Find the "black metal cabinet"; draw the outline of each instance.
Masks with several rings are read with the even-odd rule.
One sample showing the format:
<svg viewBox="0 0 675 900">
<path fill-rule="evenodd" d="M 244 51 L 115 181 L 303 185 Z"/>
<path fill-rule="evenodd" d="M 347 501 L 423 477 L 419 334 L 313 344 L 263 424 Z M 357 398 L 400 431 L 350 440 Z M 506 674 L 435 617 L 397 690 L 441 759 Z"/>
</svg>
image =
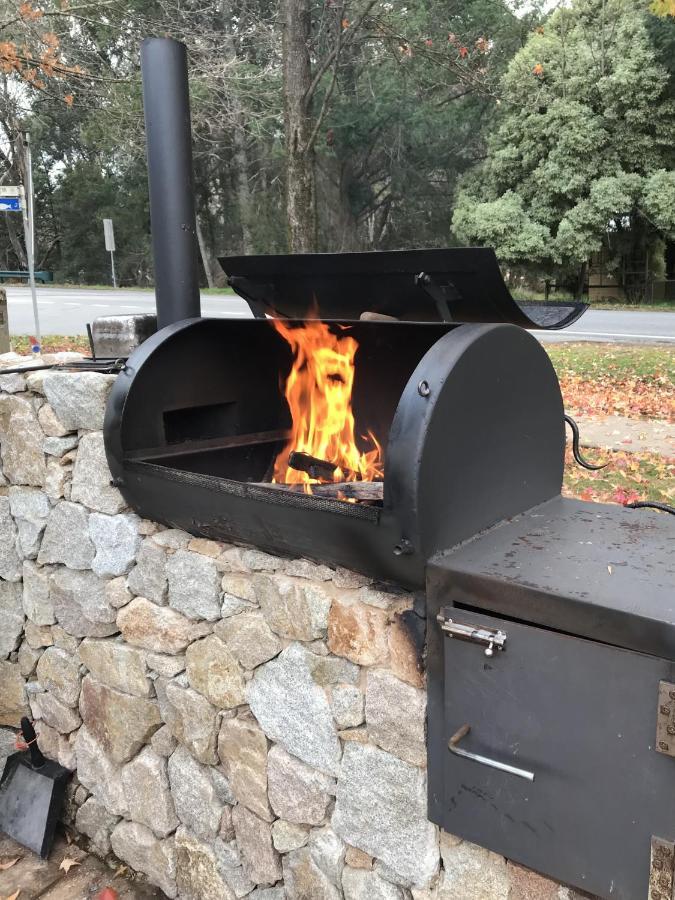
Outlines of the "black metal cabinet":
<svg viewBox="0 0 675 900">
<path fill-rule="evenodd" d="M 428 733 L 430 818 L 447 830 L 562 882 L 610 900 L 672 900 L 675 853 L 675 665 L 672 651 L 675 589 L 671 548 L 675 531 L 669 521 L 655 529 L 654 519 L 630 518 L 627 510 L 595 506 L 592 518 L 577 504 L 557 501 L 550 512 L 542 508 L 431 561 L 428 570 Z M 588 559 L 562 566 L 578 549 L 589 550 Z M 640 565 L 650 576 L 639 591 Z"/>
</svg>

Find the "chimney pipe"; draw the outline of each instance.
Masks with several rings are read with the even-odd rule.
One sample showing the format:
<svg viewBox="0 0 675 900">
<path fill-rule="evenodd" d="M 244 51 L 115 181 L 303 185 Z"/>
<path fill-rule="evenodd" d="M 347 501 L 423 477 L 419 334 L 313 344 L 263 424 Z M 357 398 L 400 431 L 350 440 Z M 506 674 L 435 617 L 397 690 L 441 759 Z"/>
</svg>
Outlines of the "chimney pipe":
<svg viewBox="0 0 675 900">
<path fill-rule="evenodd" d="M 198 248 L 196 234 L 189 98 L 186 46 L 182 43 L 164 38 L 151 38 L 143 41 L 141 47 L 141 61 L 154 263 L 158 328 L 201 315 L 198 273 Z"/>
</svg>

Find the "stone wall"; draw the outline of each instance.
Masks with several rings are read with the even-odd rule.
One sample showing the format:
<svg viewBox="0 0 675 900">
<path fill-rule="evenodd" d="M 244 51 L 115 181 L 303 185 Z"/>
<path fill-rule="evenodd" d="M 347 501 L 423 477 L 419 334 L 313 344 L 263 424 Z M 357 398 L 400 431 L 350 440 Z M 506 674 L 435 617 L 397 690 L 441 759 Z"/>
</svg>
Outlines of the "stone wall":
<svg viewBox="0 0 675 900">
<path fill-rule="evenodd" d="M 13 747 L 14 731 L 22 714 L 34 717 L 43 751 L 75 772 L 64 818 L 104 858 L 121 860 L 174 898 L 277 900 L 550 900 L 578 896 L 477 846 L 442 833 L 426 819 L 425 685 L 419 638 L 424 632 L 424 603 L 351 572 L 202 539 L 140 519 L 110 484 L 101 431 L 105 405 L 114 377 L 92 373 L 0 374 L 0 766 Z M 17 362 L 5 354 L 0 366 Z"/>
</svg>

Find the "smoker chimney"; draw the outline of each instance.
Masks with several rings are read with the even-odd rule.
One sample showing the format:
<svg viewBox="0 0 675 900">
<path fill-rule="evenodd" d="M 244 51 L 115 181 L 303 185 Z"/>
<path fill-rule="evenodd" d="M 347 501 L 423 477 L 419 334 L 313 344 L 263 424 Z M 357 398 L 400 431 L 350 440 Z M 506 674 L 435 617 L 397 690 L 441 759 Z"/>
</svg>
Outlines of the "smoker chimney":
<svg viewBox="0 0 675 900">
<path fill-rule="evenodd" d="M 154 262 L 157 315 L 160 328 L 178 321 L 201 316 L 200 302 L 191 143 L 191 134 L 186 46 L 172 39 L 152 38 L 142 41 L 141 60 Z"/>
</svg>

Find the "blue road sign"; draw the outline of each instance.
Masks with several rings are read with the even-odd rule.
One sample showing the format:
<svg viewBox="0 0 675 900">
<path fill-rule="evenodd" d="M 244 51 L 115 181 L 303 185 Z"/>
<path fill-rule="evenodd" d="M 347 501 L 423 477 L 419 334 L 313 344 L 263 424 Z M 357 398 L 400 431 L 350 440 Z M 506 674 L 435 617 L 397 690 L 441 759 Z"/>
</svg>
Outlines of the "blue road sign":
<svg viewBox="0 0 675 900">
<path fill-rule="evenodd" d="M 0 211 L 10 212 L 11 211 L 17 212 L 21 211 L 21 203 L 19 197 L 0 197 Z"/>
</svg>

